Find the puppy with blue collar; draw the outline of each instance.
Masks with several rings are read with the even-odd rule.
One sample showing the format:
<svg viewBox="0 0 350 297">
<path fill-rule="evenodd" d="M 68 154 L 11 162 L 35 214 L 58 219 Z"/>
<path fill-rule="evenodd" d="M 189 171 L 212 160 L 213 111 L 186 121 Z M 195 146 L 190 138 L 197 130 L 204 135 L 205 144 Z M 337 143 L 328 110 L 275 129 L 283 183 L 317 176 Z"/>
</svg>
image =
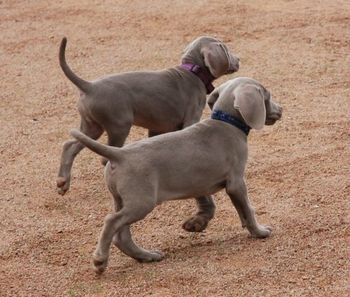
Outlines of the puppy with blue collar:
<svg viewBox="0 0 350 297">
<path fill-rule="evenodd" d="M 247 138 L 250 129 L 262 129 L 264 125 L 272 125 L 282 117 L 282 108 L 276 103 L 272 101 L 270 93 L 258 81 L 248 78 L 242 77 L 228 81 L 220 86 L 211 93 L 208 100 L 209 105 L 213 110 L 211 118 L 202 121 L 183 130 L 154 137 L 130 144 L 122 148 L 118 148 L 105 145 L 93 140 L 77 130 L 72 130 L 70 134 L 88 148 L 109 160 L 105 170 L 105 177 L 108 188 L 114 198 L 115 210 L 107 216 L 93 258 L 93 262 L 96 273 L 102 273 L 107 267 L 110 246 L 112 242 L 125 254 L 141 262 L 159 261 L 164 257 L 163 253 L 156 251 L 150 251 L 137 246 L 131 238 L 130 225 L 142 219 L 153 210 L 156 205 L 168 200 L 181 199 L 210 195 L 224 188 L 237 211 L 243 227 L 246 227 L 253 237 L 262 238 L 268 237 L 271 232 L 271 228 L 258 223 L 248 198 L 244 175 L 248 155 Z"/>
</svg>

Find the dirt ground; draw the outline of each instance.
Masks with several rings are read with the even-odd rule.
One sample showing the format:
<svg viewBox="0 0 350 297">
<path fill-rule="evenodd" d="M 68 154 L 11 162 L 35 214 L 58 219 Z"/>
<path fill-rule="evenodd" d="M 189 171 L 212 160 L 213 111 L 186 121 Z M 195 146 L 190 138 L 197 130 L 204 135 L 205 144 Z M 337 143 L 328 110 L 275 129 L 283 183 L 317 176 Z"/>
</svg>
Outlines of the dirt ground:
<svg viewBox="0 0 350 297">
<path fill-rule="evenodd" d="M 0 191 L 0 296 L 319 296 L 350 296 L 350 1 L 295 0 L 176 1 L 106 0 L 0 0 L 0 55 L 1 109 L 0 178 L 3 182 Z M 216 193 L 217 213 L 206 231 L 199 234 L 187 234 L 181 227 L 182 222 L 196 210 L 194 200 L 170 202 L 157 207 L 146 219 L 132 228 L 136 241 L 145 247 L 163 250 L 168 256 L 160 263 L 140 264 L 112 248 L 109 268 L 101 277 L 95 276 L 91 267 L 91 257 L 105 216 L 113 207 L 103 179 L 103 169 L 97 156 L 88 150 L 81 152 L 74 165 L 71 190 L 63 197 L 57 194 L 55 183 L 62 144 L 67 139 L 69 130 L 80 124 L 76 104 L 79 92 L 64 76 L 58 64 L 58 46 L 63 35 L 68 37 L 67 60 L 74 70 L 85 79 L 94 79 L 105 74 L 144 69 L 162 69 L 178 65 L 182 50 L 189 42 L 200 35 L 211 35 L 222 39 L 242 59 L 239 73 L 216 80 L 215 85 L 237 76 L 253 77 L 264 84 L 284 107 L 283 121 L 261 131 L 253 131 L 249 137 L 250 152 L 246 175 L 249 194 L 259 221 L 273 226 L 273 236 L 264 240 L 254 240 L 240 227 L 238 216 L 224 192 Z M 133 128 L 128 143 L 146 137 L 146 131 L 141 128 Z M 207 107 L 202 118 L 210 116 Z"/>
</svg>

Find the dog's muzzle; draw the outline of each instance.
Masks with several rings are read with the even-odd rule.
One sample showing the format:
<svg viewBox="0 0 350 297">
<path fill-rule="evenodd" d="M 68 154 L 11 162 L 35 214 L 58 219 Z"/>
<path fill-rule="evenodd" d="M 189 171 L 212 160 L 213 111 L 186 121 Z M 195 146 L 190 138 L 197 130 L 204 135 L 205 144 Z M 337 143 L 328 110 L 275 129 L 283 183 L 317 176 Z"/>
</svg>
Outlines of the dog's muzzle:
<svg viewBox="0 0 350 297">
<path fill-rule="evenodd" d="M 282 115 L 283 108 L 280 106 L 276 104 L 274 104 L 274 110 L 270 112 L 269 113 L 266 117 L 265 125 L 273 125 L 276 121 L 281 119 Z"/>
<path fill-rule="evenodd" d="M 226 56 L 228 63 L 228 68 L 227 73 L 231 73 L 236 72 L 239 70 L 239 64 L 240 60 L 239 57 L 235 56 L 232 57 L 229 53 L 226 47 L 222 44 L 220 44 Z"/>
</svg>

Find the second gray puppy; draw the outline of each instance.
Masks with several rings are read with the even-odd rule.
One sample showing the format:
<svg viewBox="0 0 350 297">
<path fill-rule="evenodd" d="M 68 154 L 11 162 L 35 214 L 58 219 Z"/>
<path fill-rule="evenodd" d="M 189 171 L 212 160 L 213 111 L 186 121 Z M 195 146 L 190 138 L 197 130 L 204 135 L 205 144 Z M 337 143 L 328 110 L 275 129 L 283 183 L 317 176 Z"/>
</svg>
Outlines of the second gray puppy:
<svg viewBox="0 0 350 297">
<path fill-rule="evenodd" d="M 244 172 L 248 154 L 247 145 L 247 138 L 250 128 L 261 129 L 266 124 L 271 125 L 281 118 L 282 108 L 271 100 L 271 95 L 261 84 L 251 78 L 237 78 L 222 85 L 214 91 L 208 101 L 214 104 L 212 118 L 193 125 L 183 130 L 147 139 L 119 148 L 103 145 L 86 136 L 77 130 L 73 130 L 71 134 L 83 144 L 92 150 L 110 160 L 106 167 L 105 176 L 108 187 L 113 196 L 115 205 L 115 212 L 107 216 L 94 256 L 94 265 L 96 273 L 102 273 L 107 265 L 110 246 L 112 242 L 124 253 L 140 261 L 157 261 L 163 259 L 163 253 L 156 251 L 149 251 L 137 246 L 132 239 L 130 231 L 131 224 L 144 218 L 157 205 L 167 200 L 180 199 L 210 195 L 224 188 L 229 196 L 239 215 L 243 226 L 255 237 L 262 238 L 269 236 L 272 228 L 258 224 L 248 198 L 244 177 Z"/>
</svg>

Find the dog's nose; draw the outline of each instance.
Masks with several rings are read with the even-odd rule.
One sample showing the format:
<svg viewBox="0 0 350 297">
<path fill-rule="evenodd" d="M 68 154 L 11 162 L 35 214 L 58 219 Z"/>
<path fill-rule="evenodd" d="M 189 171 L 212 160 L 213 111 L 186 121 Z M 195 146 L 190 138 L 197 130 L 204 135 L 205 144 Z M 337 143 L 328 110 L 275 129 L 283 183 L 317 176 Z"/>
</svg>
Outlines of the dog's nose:
<svg viewBox="0 0 350 297">
<path fill-rule="evenodd" d="M 232 67 L 234 71 L 238 71 L 238 70 L 240 66 L 240 58 L 236 56 L 235 57 L 232 64 L 230 64 L 234 67 Z"/>
<path fill-rule="evenodd" d="M 281 115 L 283 111 L 283 107 L 279 105 L 278 104 L 278 109 L 280 113 Z"/>
</svg>

